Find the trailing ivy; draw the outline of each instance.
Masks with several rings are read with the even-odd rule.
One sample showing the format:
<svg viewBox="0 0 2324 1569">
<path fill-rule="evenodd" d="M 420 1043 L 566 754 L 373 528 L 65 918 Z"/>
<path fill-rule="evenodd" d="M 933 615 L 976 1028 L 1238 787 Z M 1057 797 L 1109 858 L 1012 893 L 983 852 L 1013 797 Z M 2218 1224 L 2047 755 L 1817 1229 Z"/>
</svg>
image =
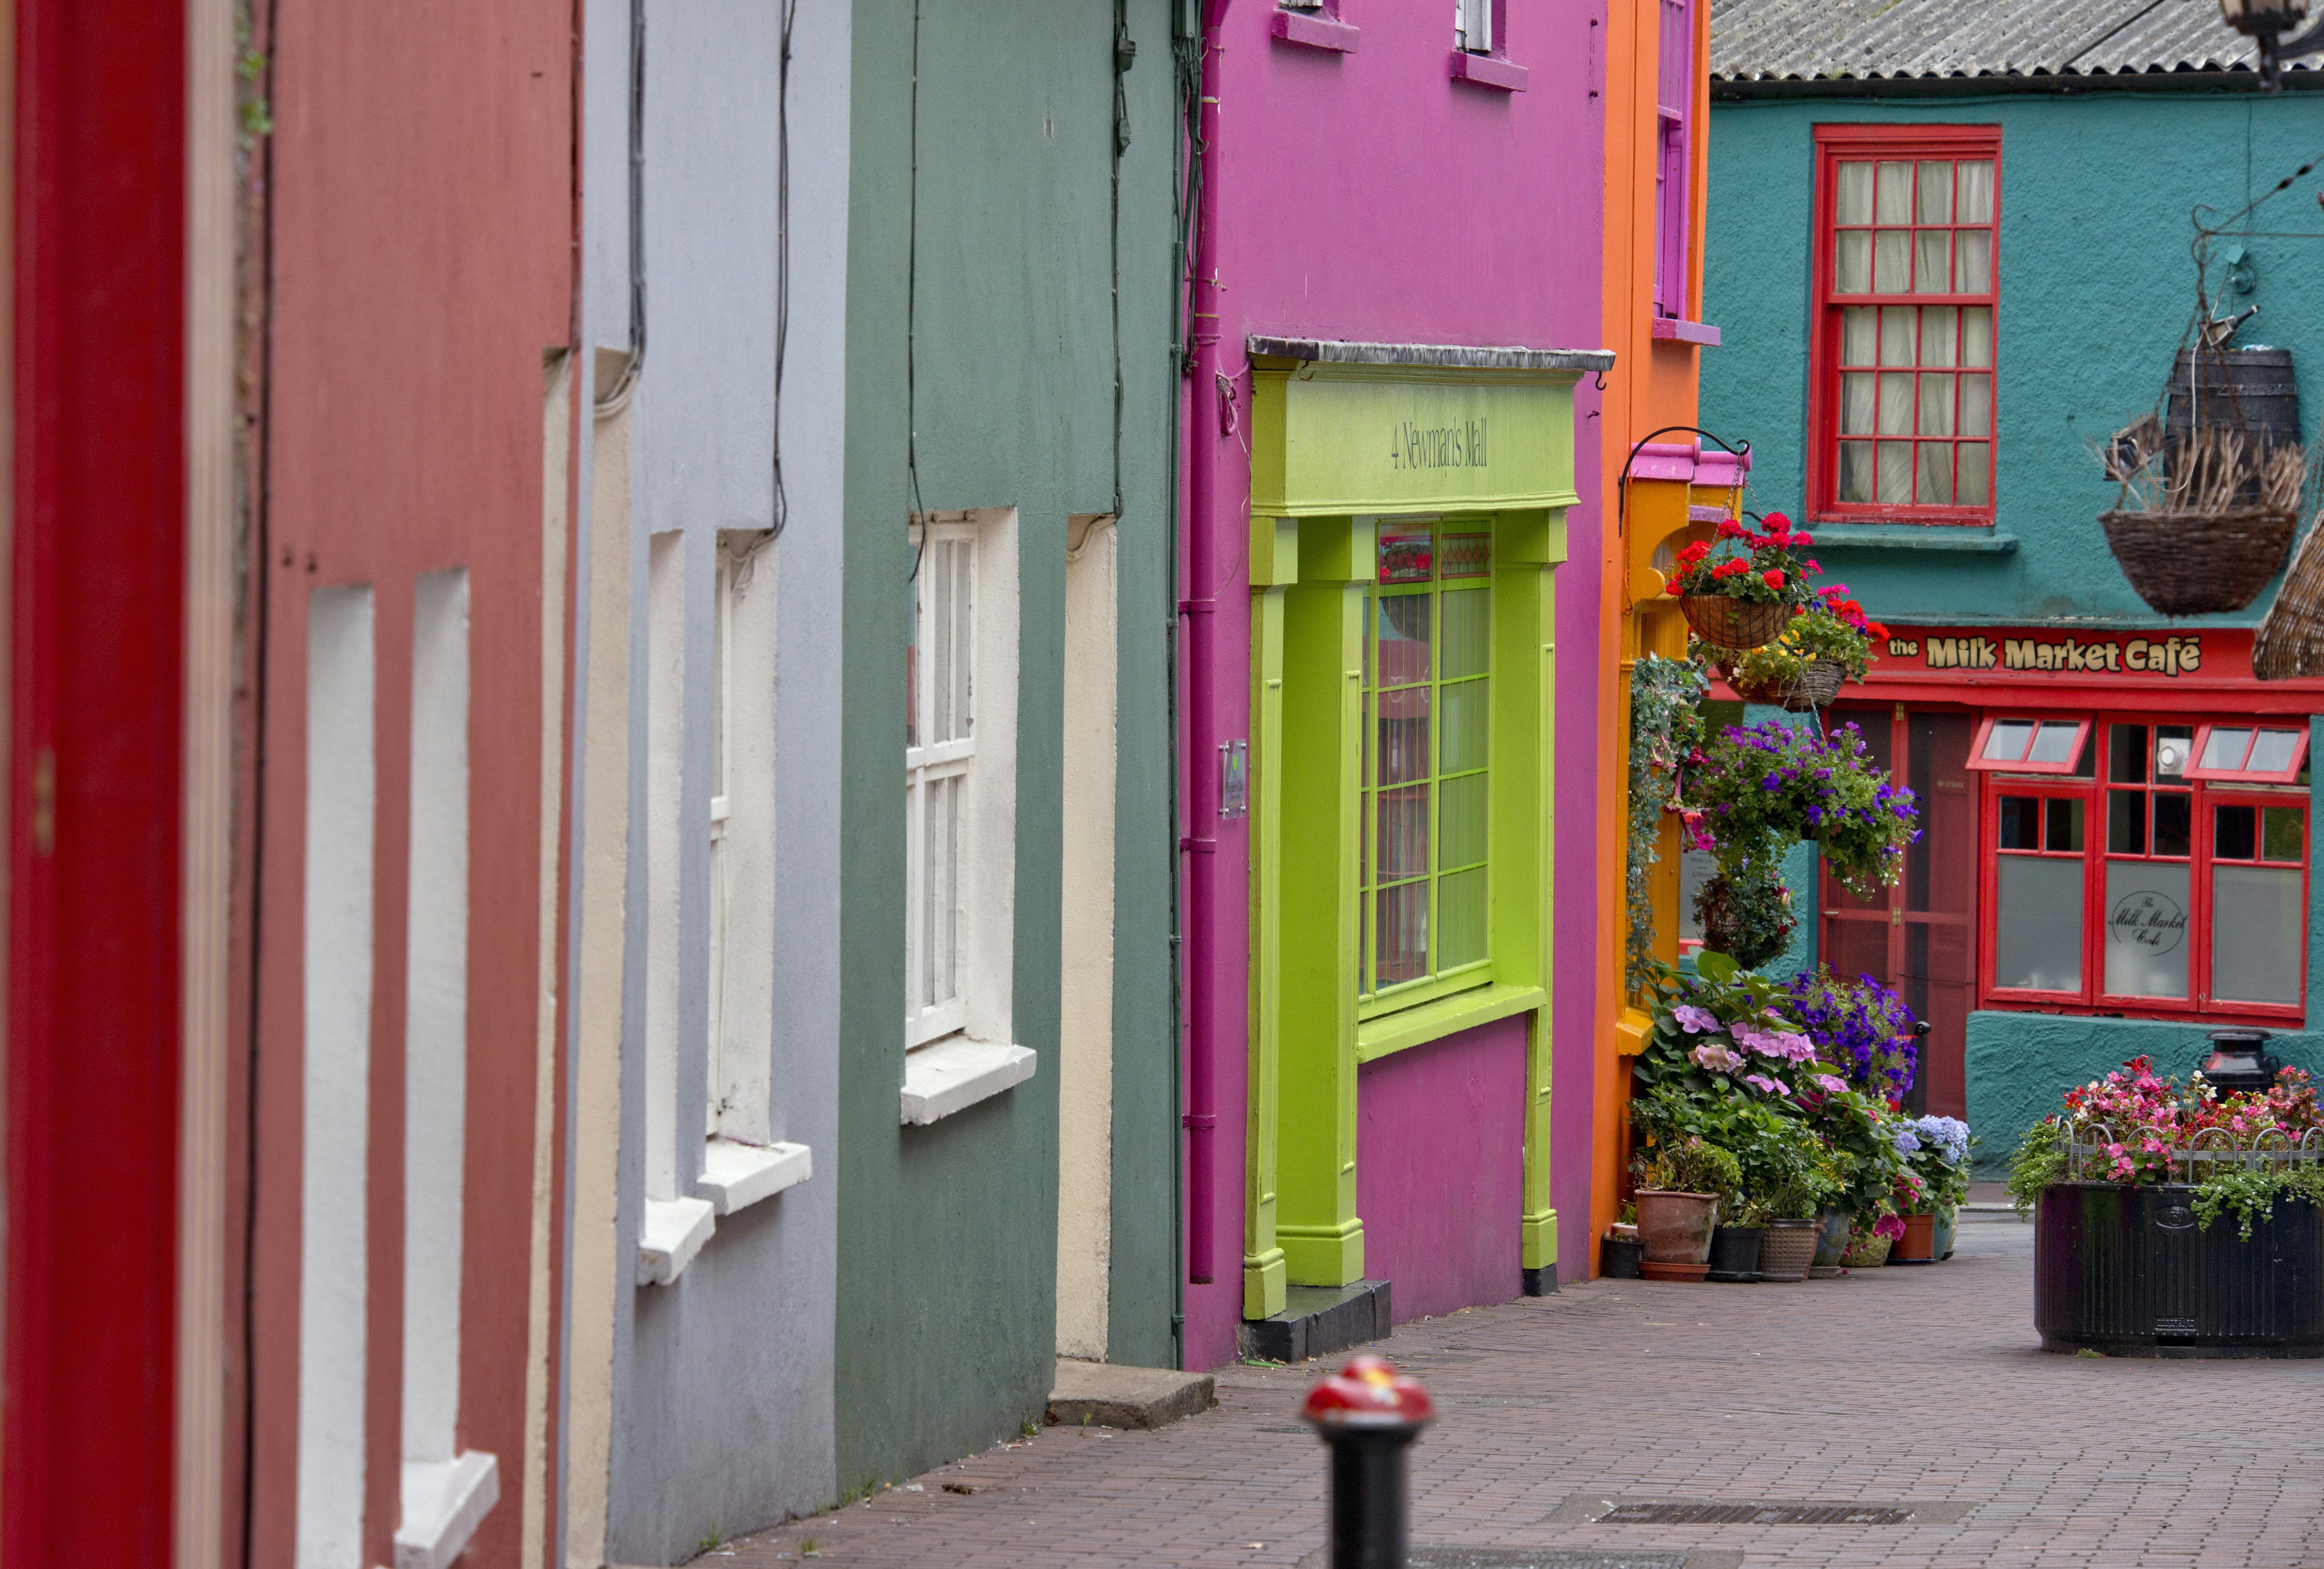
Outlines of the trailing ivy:
<svg viewBox="0 0 2324 1569">
<path fill-rule="evenodd" d="M 2272 1219 L 2274 1202 L 2280 1197 L 2324 1205 L 2324 1165 L 2304 1161 L 2286 1165 L 2224 1163 L 2196 1186 L 2192 1207 L 2201 1227 L 2206 1231 L 2225 1213 L 2231 1211 L 2238 1217 L 2240 1240 L 2250 1241 L 2256 1222 Z"/>
<path fill-rule="evenodd" d="M 1648 870 L 1658 862 L 1662 816 L 1674 796 L 1677 771 L 1696 753 L 1704 734 L 1700 708 L 1710 686 L 1701 663 L 1646 654 L 1635 662 L 1631 680 L 1630 748 L 1628 789 L 1628 854 L 1626 885 L 1628 927 L 1626 949 L 1628 985 L 1633 992 L 1645 984 L 1653 955 L 1655 918 L 1647 886 Z"/>
</svg>

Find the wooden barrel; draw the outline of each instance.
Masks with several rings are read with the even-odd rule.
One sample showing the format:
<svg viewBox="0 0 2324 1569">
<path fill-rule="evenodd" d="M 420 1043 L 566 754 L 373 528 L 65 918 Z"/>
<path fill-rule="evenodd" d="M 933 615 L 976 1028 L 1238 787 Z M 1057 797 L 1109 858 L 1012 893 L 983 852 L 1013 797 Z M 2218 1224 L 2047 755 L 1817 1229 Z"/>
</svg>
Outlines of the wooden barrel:
<svg viewBox="0 0 2324 1569">
<path fill-rule="evenodd" d="M 2238 429 L 2257 444 L 2300 443 L 2302 439 L 2298 393 L 2292 351 L 2283 348 L 2255 347 L 2231 350 L 2182 348 L 2174 363 L 2166 411 L 2166 440 L 2175 448 L 2195 422 L 2206 427 Z"/>
</svg>

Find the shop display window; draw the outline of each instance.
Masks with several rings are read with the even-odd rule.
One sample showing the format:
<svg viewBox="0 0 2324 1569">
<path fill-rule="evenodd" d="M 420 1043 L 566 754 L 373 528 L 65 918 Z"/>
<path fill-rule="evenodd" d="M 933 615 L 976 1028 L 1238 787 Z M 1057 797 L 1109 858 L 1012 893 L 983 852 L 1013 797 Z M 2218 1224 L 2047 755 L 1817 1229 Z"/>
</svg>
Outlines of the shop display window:
<svg viewBox="0 0 2324 1569">
<path fill-rule="evenodd" d="M 1811 466 L 1811 512 L 1822 518 L 1979 523 L 1992 520 L 1995 467 L 1999 130 L 1991 126 L 1819 125 L 1818 224 L 1810 413 L 1818 448 Z"/>
<path fill-rule="evenodd" d="M 1405 1001 L 1408 991 L 1430 993 L 1489 979 L 1489 825 L 1490 812 L 1491 534 L 1484 521 L 1412 520 L 1381 523 L 1377 535 L 1377 568 L 1366 614 L 1360 861 L 1363 935 L 1361 992 L 1366 999 Z"/>
<path fill-rule="evenodd" d="M 1987 1004 L 2049 1003 L 2142 1015 L 2257 1015 L 2297 1019 L 2303 1003 L 2307 909 L 2308 784 L 2305 725 L 2255 721 L 2154 722 L 2125 715 L 2002 715 L 1983 720 L 1969 767 L 1984 773 L 1983 877 L 1992 914 L 1986 929 L 1984 990 Z"/>
</svg>

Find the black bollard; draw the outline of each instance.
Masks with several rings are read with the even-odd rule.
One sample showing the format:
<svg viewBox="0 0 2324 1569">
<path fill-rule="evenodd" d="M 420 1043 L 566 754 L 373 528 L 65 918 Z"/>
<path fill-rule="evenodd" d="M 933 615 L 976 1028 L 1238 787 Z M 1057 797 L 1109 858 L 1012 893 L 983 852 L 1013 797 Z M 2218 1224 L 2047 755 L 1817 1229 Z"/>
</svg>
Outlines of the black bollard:
<svg viewBox="0 0 2324 1569">
<path fill-rule="evenodd" d="M 1331 1569 L 1406 1569 L 1410 1544 L 1406 1453 L 1434 1413 L 1433 1402 L 1423 1387 L 1379 1357 L 1357 1356 L 1310 1392 L 1302 1412 L 1332 1450 Z"/>
</svg>

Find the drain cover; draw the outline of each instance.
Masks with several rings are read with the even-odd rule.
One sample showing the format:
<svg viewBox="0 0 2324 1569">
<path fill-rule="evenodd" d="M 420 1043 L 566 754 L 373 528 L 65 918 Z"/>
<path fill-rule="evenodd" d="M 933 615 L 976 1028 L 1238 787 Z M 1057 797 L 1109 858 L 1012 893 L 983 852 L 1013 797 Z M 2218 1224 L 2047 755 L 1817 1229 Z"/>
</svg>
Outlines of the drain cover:
<svg viewBox="0 0 2324 1569">
<path fill-rule="evenodd" d="M 1799 1526 L 1803 1525 L 1890 1526 L 1905 1524 L 1914 1518 L 1913 1509 L 1882 1506 L 1670 1501 L 1619 1504 L 1599 1518 L 1603 1524 Z"/>
</svg>

